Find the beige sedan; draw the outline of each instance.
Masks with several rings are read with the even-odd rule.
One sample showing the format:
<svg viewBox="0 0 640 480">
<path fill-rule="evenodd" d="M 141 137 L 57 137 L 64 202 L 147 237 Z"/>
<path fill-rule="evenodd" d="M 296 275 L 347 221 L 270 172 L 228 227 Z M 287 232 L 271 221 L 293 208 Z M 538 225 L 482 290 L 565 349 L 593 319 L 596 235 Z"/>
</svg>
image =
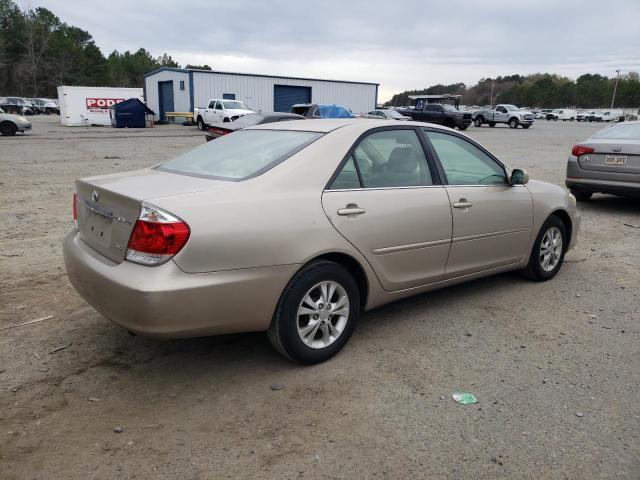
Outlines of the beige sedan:
<svg viewBox="0 0 640 480">
<path fill-rule="evenodd" d="M 579 225 L 574 198 L 558 186 L 529 180 L 525 171 L 508 167 L 486 149 L 462 133 L 424 123 L 349 119 L 282 122 L 249 128 L 220 138 L 165 163 L 139 171 L 79 179 L 74 198 L 75 225 L 63 242 L 68 277 L 79 293 L 105 317 L 133 332 L 160 337 L 181 337 L 265 330 L 275 347 L 290 359 L 308 364 L 323 361 L 338 352 L 347 343 L 361 312 L 401 298 L 496 273 L 518 269 L 537 282 L 551 279 L 560 269 L 566 251 L 574 245 Z"/>
</svg>

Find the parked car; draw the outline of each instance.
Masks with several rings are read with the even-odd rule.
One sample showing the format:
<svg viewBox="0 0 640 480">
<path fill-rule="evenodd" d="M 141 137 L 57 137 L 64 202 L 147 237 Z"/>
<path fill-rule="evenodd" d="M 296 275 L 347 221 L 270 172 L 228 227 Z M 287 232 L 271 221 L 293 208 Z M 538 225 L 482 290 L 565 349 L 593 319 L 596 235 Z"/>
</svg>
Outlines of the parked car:
<svg viewBox="0 0 640 480">
<path fill-rule="evenodd" d="M 205 144 L 170 161 L 143 170 L 79 179 L 74 197 L 74 226 L 64 240 L 64 255 L 68 277 L 81 296 L 106 317 L 130 331 L 161 337 L 182 337 L 265 330 L 275 347 L 288 358 L 309 364 L 324 361 L 339 351 L 347 342 L 362 311 L 418 293 L 509 270 L 523 270 L 532 280 L 549 280 L 559 271 L 566 251 L 574 245 L 579 225 L 574 198 L 558 186 L 529 179 L 524 170 L 512 169 L 471 138 L 446 128 L 417 122 L 377 121 L 353 118 L 278 122 L 246 128 Z"/>
<path fill-rule="evenodd" d="M 469 112 L 463 112 L 457 109 L 455 106 L 444 103 L 430 103 L 424 102 L 419 105 L 419 108 L 397 110 L 401 114 L 410 117 L 412 120 L 442 125 L 452 129 L 457 128 L 460 130 L 466 130 L 472 121 L 472 114 Z"/>
<path fill-rule="evenodd" d="M 572 109 L 561 109 L 557 111 L 557 118 L 558 120 L 567 121 L 572 121 L 576 120 L 577 116 L 578 115 L 576 110 Z"/>
<path fill-rule="evenodd" d="M 333 104 L 295 104 L 290 108 L 290 113 L 301 115 L 307 118 L 353 118 L 354 116 L 352 112 L 345 107 Z"/>
<path fill-rule="evenodd" d="M 271 113 L 253 114 L 247 114 L 232 122 L 225 122 L 209 125 L 205 134 L 205 138 L 207 142 L 227 134 L 252 126 L 269 123 L 296 120 L 304 120 L 307 118 L 300 115 L 288 113 L 276 112 Z"/>
<path fill-rule="evenodd" d="M 496 124 L 501 123 L 508 124 L 510 128 L 516 129 L 519 126 L 527 130 L 534 122 L 534 115 L 528 110 L 523 110 L 514 105 L 506 104 L 500 104 L 491 110 L 481 110 L 475 111 L 472 115 L 473 122 L 476 127 L 480 127 L 486 123 L 491 127 L 495 127 Z"/>
<path fill-rule="evenodd" d="M 48 115 L 54 113 L 59 115 L 59 107 L 54 101 L 50 99 L 38 98 L 34 98 L 30 99 L 26 99 L 34 106 L 36 113 L 43 113 Z"/>
<path fill-rule="evenodd" d="M 631 195 L 640 196 L 640 121 L 618 123 L 599 131 L 584 141 L 574 146 L 568 160 L 565 184 L 579 201 L 588 201 L 595 192 L 619 195 Z"/>
<path fill-rule="evenodd" d="M 193 116 L 197 125 L 200 130 L 205 130 L 207 125 L 222 122 L 231 122 L 239 118 L 244 115 L 256 112 L 248 108 L 242 101 L 221 99 L 210 99 L 206 108 L 194 107 Z"/>
<path fill-rule="evenodd" d="M 592 110 L 583 110 L 585 111 L 580 111 L 577 113 L 576 120 L 580 122 L 581 121 L 588 121 L 590 116 L 594 114 L 596 112 Z"/>
<path fill-rule="evenodd" d="M 558 120 L 558 116 L 561 109 L 555 109 L 547 113 L 546 118 L 547 121 L 553 120 L 556 121 Z"/>
<path fill-rule="evenodd" d="M 3 109 L 0 108 L 0 135 L 5 136 L 13 136 L 17 132 L 21 132 L 23 133 L 32 129 L 32 125 L 27 119 L 22 116 L 13 114 L 5 113 Z"/>
<path fill-rule="evenodd" d="M 377 119 L 400 120 L 402 121 L 411 120 L 411 117 L 404 115 L 400 114 L 400 113 L 393 109 L 380 109 L 371 111 L 364 115 L 365 118 Z"/>
<path fill-rule="evenodd" d="M 621 116 L 619 113 L 615 112 L 607 111 L 602 112 L 596 112 L 589 116 L 590 121 L 602 122 L 619 121 Z M 623 119 L 625 117 L 622 115 Z"/>
<path fill-rule="evenodd" d="M 6 113 L 20 115 L 33 115 L 35 112 L 35 108 L 25 98 L 21 97 L 0 97 L 0 106 Z"/>
<path fill-rule="evenodd" d="M 551 109 L 542 109 L 540 110 L 534 114 L 534 119 L 546 119 L 548 113 L 549 113 L 553 110 Z"/>
</svg>

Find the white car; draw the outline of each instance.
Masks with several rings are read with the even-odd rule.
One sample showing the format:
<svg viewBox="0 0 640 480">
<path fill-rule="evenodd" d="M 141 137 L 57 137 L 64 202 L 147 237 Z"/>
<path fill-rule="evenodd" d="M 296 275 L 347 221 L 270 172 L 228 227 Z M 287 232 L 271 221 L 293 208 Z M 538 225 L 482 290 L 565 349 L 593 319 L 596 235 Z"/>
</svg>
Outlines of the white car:
<svg viewBox="0 0 640 480">
<path fill-rule="evenodd" d="M 208 124 L 226 122 L 231 122 L 244 115 L 256 112 L 248 108 L 243 101 L 222 99 L 210 99 L 206 108 L 194 107 L 193 117 L 196 123 L 201 130 L 205 130 Z"/>
<path fill-rule="evenodd" d="M 622 116 L 618 113 L 609 111 L 606 111 L 602 112 L 594 113 L 591 117 L 593 121 L 602 122 L 618 121 L 620 116 Z"/>
<path fill-rule="evenodd" d="M 5 136 L 13 136 L 16 132 L 20 132 L 24 133 L 31 130 L 32 126 L 30 122 L 24 117 L 20 115 L 10 114 L 5 113 L 0 107 L 0 135 Z"/>
<path fill-rule="evenodd" d="M 595 114 L 594 110 L 587 110 L 579 112 L 578 113 L 576 119 L 578 121 L 591 121 L 590 118 Z"/>
<path fill-rule="evenodd" d="M 567 121 L 572 121 L 576 120 L 577 116 L 577 111 L 573 109 L 560 109 L 557 113 L 557 118 L 558 120 Z"/>
</svg>

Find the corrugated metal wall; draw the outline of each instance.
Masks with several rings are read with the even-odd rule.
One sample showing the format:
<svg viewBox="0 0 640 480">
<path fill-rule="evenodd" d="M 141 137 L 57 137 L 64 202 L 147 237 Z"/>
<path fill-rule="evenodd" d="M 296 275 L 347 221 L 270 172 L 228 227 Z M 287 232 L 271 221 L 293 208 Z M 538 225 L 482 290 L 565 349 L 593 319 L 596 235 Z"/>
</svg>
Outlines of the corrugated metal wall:
<svg viewBox="0 0 640 480">
<path fill-rule="evenodd" d="M 266 77 L 219 73 L 208 73 L 193 71 L 194 106 L 199 107 L 206 106 L 207 101 L 212 98 L 221 98 L 226 93 L 235 94 L 235 99 L 244 101 L 253 110 L 268 112 L 274 110 L 274 85 L 290 85 L 311 87 L 313 103 L 335 103 L 349 108 L 355 113 L 366 112 L 375 108 L 377 89 L 376 85 L 314 80 L 304 80 L 274 77 Z"/>
<path fill-rule="evenodd" d="M 155 119 L 159 119 L 160 108 L 159 103 L 158 82 L 173 80 L 174 106 L 175 111 L 182 112 L 186 112 L 191 111 L 189 87 L 189 74 L 186 72 L 167 70 L 158 72 L 145 78 L 145 97 L 147 105 L 156 114 Z M 184 80 L 184 90 L 180 90 L 180 82 Z"/>
</svg>

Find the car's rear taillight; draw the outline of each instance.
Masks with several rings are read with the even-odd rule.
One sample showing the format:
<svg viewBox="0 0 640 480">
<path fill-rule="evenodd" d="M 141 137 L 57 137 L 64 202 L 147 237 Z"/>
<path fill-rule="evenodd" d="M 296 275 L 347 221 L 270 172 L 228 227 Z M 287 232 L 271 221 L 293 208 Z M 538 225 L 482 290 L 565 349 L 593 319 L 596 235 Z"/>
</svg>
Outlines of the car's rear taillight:
<svg viewBox="0 0 640 480">
<path fill-rule="evenodd" d="M 77 226 L 77 194 L 78 193 L 74 192 L 73 197 L 73 216 L 74 222 Z"/>
<path fill-rule="evenodd" d="M 189 226 L 184 222 L 170 213 L 148 205 L 142 205 L 140 216 L 135 224 L 128 243 L 126 256 L 126 260 L 145 265 L 158 265 L 165 262 L 180 251 L 186 243 L 190 234 Z"/>
<path fill-rule="evenodd" d="M 572 155 L 578 157 L 582 155 L 592 153 L 594 152 L 594 148 L 586 146 L 580 145 L 574 145 L 572 149 Z"/>
<path fill-rule="evenodd" d="M 231 133 L 231 131 L 226 129 L 219 128 L 213 127 L 209 127 L 208 130 L 210 132 L 217 135 L 225 135 Z"/>
</svg>

